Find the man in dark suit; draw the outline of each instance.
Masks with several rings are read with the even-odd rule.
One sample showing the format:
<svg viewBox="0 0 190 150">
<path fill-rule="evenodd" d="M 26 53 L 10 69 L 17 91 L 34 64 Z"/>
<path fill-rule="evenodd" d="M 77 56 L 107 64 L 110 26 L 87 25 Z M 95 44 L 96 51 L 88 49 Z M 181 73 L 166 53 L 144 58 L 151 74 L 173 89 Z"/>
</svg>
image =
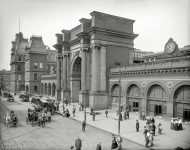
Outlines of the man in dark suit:
<svg viewBox="0 0 190 150">
<path fill-rule="evenodd" d="M 139 123 L 137 119 L 136 122 L 137 120 L 136 125 L 136 132 L 139 132 Z"/>
<path fill-rule="evenodd" d="M 97 145 L 97 146 L 96 150 L 101 150 L 101 143 L 100 141 Z"/>
<path fill-rule="evenodd" d="M 85 131 L 85 128 L 86 124 L 85 119 L 82 123 L 82 131 L 86 132 Z"/>
<path fill-rule="evenodd" d="M 78 137 L 75 141 L 75 144 L 76 150 L 81 150 L 82 144 L 82 142 L 80 138 L 79 139 L 79 135 Z"/>
</svg>

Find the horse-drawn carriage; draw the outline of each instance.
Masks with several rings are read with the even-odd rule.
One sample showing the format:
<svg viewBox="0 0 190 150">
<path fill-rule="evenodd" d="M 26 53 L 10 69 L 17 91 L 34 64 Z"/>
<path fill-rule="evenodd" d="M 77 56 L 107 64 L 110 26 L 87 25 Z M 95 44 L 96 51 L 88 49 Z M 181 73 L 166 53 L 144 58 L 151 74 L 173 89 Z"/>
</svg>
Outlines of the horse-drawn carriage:
<svg viewBox="0 0 190 150">
<path fill-rule="evenodd" d="M 13 113 L 15 112 L 13 111 L 11 111 L 11 112 L 6 115 L 5 115 L 3 120 L 5 125 L 8 127 L 14 126 L 15 127 L 18 123 L 17 115 Z"/>
<path fill-rule="evenodd" d="M 32 126 L 36 125 L 40 126 L 45 127 L 45 122 L 49 121 L 50 123 L 51 119 L 51 114 L 47 114 L 43 112 L 38 111 L 30 109 L 28 109 L 28 117 L 26 117 L 26 122 L 27 124 L 31 124 Z"/>
</svg>

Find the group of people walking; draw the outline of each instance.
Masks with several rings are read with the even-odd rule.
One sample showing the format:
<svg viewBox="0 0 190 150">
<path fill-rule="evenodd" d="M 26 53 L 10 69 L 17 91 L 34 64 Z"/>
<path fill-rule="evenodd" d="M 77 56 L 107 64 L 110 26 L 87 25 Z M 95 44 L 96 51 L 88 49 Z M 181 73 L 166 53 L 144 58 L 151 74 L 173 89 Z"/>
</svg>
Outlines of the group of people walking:
<svg viewBox="0 0 190 150">
<path fill-rule="evenodd" d="M 171 121 L 171 126 L 170 127 L 171 129 L 176 131 L 183 130 L 182 124 L 182 120 L 179 118 L 172 118 Z"/>
</svg>

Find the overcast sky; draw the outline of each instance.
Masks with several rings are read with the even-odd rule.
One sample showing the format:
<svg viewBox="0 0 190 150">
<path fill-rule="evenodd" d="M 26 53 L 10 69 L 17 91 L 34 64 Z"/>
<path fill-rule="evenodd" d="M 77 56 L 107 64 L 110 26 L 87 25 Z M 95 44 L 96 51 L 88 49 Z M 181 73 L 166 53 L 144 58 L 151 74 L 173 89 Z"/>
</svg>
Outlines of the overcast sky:
<svg viewBox="0 0 190 150">
<path fill-rule="evenodd" d="M 139 34 L 139 36 L 134 40 L 135 46 L 133 47 L 146 51 L 160 52 L 164 50 L 164 45 L 171 36 L 176 41 L 179 47 L 183 47 L 186 45 L 190 45 L 190 0 L 0 0 L 0 69 L 10 69 L 10 61 L 11 43 L 15 38 L 15 34 L 19 32 L 19 17 L 20 19 L 20 30 L 26 39 L 33 35 L 42 35 L 45 46 L 46 45 L 53 49 L 52 45 L 56 43 L 55 33 L 61 33 L 62 28 L 63 29 L 69 30 L 78 25 L 81 18 L 91 18 L 90 13 L 93 11 L 97 11 L 114 15 L 135 20 L 134 27 L 134 33 Z"/>
</svg>

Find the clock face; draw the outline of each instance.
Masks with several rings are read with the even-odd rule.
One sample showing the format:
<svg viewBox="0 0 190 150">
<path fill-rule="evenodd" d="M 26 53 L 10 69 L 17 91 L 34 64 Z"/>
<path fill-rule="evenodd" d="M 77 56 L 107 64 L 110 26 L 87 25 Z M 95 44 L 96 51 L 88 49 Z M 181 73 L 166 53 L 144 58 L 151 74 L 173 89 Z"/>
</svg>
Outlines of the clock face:
<svg viewBox="0 0 190 150">
<path fill-rule="evenodd" d="M 166 48 L 166 52 L 170 54 L 173 53 L 176 47 L 175 43 L 171 42 L 169 42 L 168 44 L 167 42 Z"/>
</svg>

